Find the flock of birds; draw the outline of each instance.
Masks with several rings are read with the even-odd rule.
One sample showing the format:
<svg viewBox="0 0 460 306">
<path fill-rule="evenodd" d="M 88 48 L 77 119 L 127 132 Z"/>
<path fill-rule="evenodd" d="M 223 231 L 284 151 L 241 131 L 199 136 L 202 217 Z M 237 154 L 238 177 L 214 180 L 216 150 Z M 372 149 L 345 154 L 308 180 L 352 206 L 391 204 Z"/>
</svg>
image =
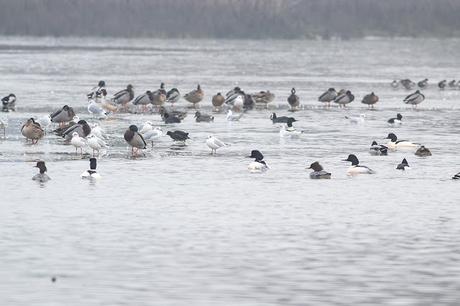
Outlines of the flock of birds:
<svg viewBox="0 0 460 306">
<path fill-rule="evenodd" d="M 105 119 L 115 112 L 158 112 L 165 124 L 179 124 L 187 115 L 186 111 L 175 110 L 174 106 L 182 97 L 196 109 L 194 117 L 196 122 L 214 122 L 214 116 L 196 110 L 197 104 L 203 100 L 204 92 L 200 85 L 182 96 L 177 88 L 173 88 L 168 91 L 164 88 L 165 84 L 161 83 L 159 89 L 135 96 L 134 87 L 130 85 L 108 98 L 105 81 L 101 81 L 87 94 L 88 102 L 87 110 L 95 119 Z M 93 150 L 90 160 L 90 169 L 82 173 L 81 178 L 101 178 L 96 170 L 97 164 L 96 158 L 102 150 L 107 149 L 106 136 L 100 125 L 96 123 L 89 125 L 87 121 L 79 119 L 72 107 L 65 104 L 62 108 L 42 118 L 29 118 L 21 128 L 21 134 L 34 145 L 44 137 L 48 128 L 53 124 L 59 125 L 52 131 L 57 135 L 63 137 L 65 142 L 75 147 L 75 153 L 83 155 L 83 148 L 87 146 Z M 259 106 L 266 107 L 276 96 L 268 90 L 247 94 L 239 87 L 235 87 L 224 95 L 217 93 L 212 98 L 213 112 L 220 112 L 226 108 L 226 120 L 239 121 L 247 111 Z M 131 148 L 131 157 L 139 156 L 149 143 L 154 147 L 154 142 L 164 136 L 163 130 L 147 120 L 140 130 L 136 125 L 130 125 L 124 133 L 124 139 Z M 387 155 L 389 151 L 414 150 L 416 155 L 422 157 L 431 156 L 430 150 L 423 145 L 404 140 L 399 140 L 393 132 L 387 135 L 388 143 L 384 145 L 373 141 L 369 149 L 370 155 Z M 329 88 L 317 98 L 328 108 L 332 102 L 342 107 L 354 101 L 355 97 L 350 90 Z M 303 133 L 292 126 L 297 120 L 293 117 L 283 116 L 279 117 L 274 113 L 269 117 L 273 124 L 280 124 L 280 137 L 298 137 Z M 347 171 L 347 175 L 374 174 L 375 171 L 366 166 L 360 164 L 356 155 L 351 154 L 344 161 L 352 163 Z M 255 160 L 248 165 L 249 172 L 263 172 L 269 169 L 262 153 L 253 149 L 248 157 Z M 395 80 L 390 84 L 394 88 L 403 87 L 409 91 L 417 86 L 421 89 L 428 88 L 428 78 L 416 83 L 408 79 Z M 331 174 L 323 169 L 319 162 L 313 162 L 308 169 L 311 169 L 310 179 L 331 179 Z M 170 130 L 165 133 L 175 142 L 185 145 L 190 133 L 180 130 Z M 216 154 L 217 150 L 228 145 L 213 135 L 209 135 L 205 142 L 212 154 Z M 425 96 L 417 89 L 402 101 L 415 107 L 425 100 Z M 10 94 L 2 99 L 2 112 L 16 111 L 16 95 Z M 44 183 L 51 178 L 46 174 L 47 169 L 44 161 L 38 161 L 36 165 L 40 172 L 32 178 Z M 287 101 L 292 112 L 300 110 L 300 99 L 293 87 Z M 372 92 L 363 97 L 361 102 L 373 108 L 380 98 Z M 443 80 L 437 84 L 440 89 L 459 88 L 460 82 Z M 395 118 L 391 118 L 386 122 L 391 126 L 401 126 L 403 116 L 398 113 Z M 355 117 L 345 117 L 353 123 L 362 123 L 366 115 Z M 0 125 L 6 138 L 7 118 L 0 118 Z M 410 168 L 406 158 L 395 169 L 405 170 Z M 460 180 L 460 172 L 452 177 Z M 166 102 L 171 105 L 168 110 L 165 106 Z"/>
</svg>

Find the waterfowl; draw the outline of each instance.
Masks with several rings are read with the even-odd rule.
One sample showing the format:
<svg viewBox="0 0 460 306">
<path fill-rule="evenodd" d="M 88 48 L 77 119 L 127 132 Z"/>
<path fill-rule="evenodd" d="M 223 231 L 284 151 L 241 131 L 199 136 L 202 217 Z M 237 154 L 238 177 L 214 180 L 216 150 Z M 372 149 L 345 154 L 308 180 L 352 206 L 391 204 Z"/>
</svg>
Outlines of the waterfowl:
<svg viewBox="0 0 460 306">
<path fill-rule="evenodd" d="M 115 104 L 120 104 L 125 107 L 130 101 L 134 99 L 135 96 L 133 88 L 135 88 L 130 84 L 128 84 L 126 88 L 118 92 L 113 95 L 112 100 Z"/>
<path fill-rule="evenodd" d="M 266 106 L 264 107 L 267 107 L 269 103 L 273 101 L 275 97 L 275 95 L 268 90 L 266 91 L 261 91 L 257 93 L 251 94 L 251 95 L 253 99 L 256 104 L 262 104 Z"/>
<path fill-rule="evenodd" d="M 402 84 L 405 89 L 410 90 L 414 87 L 415 87 L 416 84 L 414 82 L 409 79 L 402 79 L 404 80 L 400 80 L 401 85 Z"/>
<path fill-rule="evenodd" d="M 117 106 L 111 101 L 112 100 L 107 98 L 107 91 L 104 89 L 101 90 L 101 95 L 96 96 L 96 101 L 98 101 L 100 102 L 102 107 L 107 113 L 112 112 L 116 112 L 117 110 Z"/>
<path fill-rule="evenodd" d="M 173 105 L 179 101 L 181 97 L 179 90 L 177 88 L 173 88 L 167 92 L 166 95 L 166 102 L 170 103 Z"/>
<path fill-rule="evenodd" d="M 252 173 L 258 173 L 263 172 L 269 169 L 268 165 L 266 163 L 263 159 L 264 159 L 264 157 L 260 151 L 256 150 L 251 150 L 251 155 L 247 157 L 256 159 L 248 165 L 248 170 Z"/>
<path fill-rule="evenodd" d="M 248 94 L 244 94 L 244 98 L 243 107 L 244 110 L 252 110 L 255 106 L 255 102 L 252 96 L 253 95 Z"/>
<path fill-rule="evenodd" d="M 460 172 L 456 174 L 452 177 L 452 179 L 457 180 L 459 180 L 460 178 Z"/>
<path fill-rule="evenodd" d="M 313 163 L 312 163 L 308 169 L 312 169 L 314 171 L 310 173 L 310 179 L 330 179 L 332 174 L 324 170 L 322 166 L 317 161 Z"/>
<path fill-rule="evenodd" d="M 403 117 L 399 112 L 396 116 L 396 118 L 391 118 L 387 121 L 388 125 L 393 126 L 400 126 L 402 123 L 402 119 Z"/>
<path fill-rule="evenodd" d="M 56 136 L 63 136 L 64 132 L 72 126 L 78 123 L 80 120 L 78 116 L 74 116 L 72 120 L 69 123 L 68 121 L 68 125 L 65 125 L 61 127 L 56 128 L 58 129 L 53 130 L 53 134 L 54 132 Z"/>
<path fill-rule="evenodd" d="M 424 101 L 425 97 L 419 90 L 418 90 L 413 93 L 409 95 L 404 99 L 404 103 L 406 104 L 410 104 L 415 107 L 419 104 Z"/>
<path fill-rule="evenodd" d="M 425 79 L 418 82 L 417 84 L 419 88 L 423 89 L 427 87 L 428 87 L 428 80 L 426 77 Z"/>
<path fill-rule="evenodd" d="M 448 85 L 450 88 L 456 88 L 457 87 L 456 84 L 456 80 L 453 80 L 449 82 Z"/>
<path fill-rule="evenodd" d="M 297 97 L 295 88 L 292 88 L 291 90 L 291 94 L 287 99 L 288 103 L 290 106 L 291 110 L 296 110 L 299 108 L 300 104 L 300 100 L 298 96 Z"/>
<path fill-rule="evenodd" d="M 244 108 L 246 95 L 245 94 L 239 87 L 235 87 L 235 88 L 227 93 L 226 96 L 224 103 L 230 106 L 235 110 L 240 110 Z"/>
<path fill-rule="evenodd" d="M 348 117 L 350 116 L 345 116 L 345 119 L 348 119 L 350 123 L 355 124 L 363 124 L 365 121 L 365 114 L 361 114 L 358 116 L 354 116 Z"/>
<path fill-rule="evenodd" d="M 211 154 L 215 154 L 217 153 L 217 149 L 227 146 L 227 145 L 216 137 L 212 135 L 211 135 L 207 137 L 206 144 L 211 150 Z"/>
<path fill-rule="evenodd" d="M 277 117 L 276 113 L 272 113 L 271 117 L 270 115 L 270 119 L 274 125 L 274 123 L 288 123 L 288 121 L 294 122 L 298 121 L 296 119 L 292 117 L 282 116 L 281 117 Z"/>
<path fill-rule="evenodd" d="M 138 131 L 138 127 L 135 125 L 130 125 L 128 129 L 125 131 L 124 136 L 125 141 L 129 144 L 132 148 L 131 152 L 132 156 L 137 155 L 139 149 L 146 149 L 147 145 L 143 137 Z"/>
<path fill-rule="evenodd" d="M 64 105 L 61 109 L 56 111 L 50 115 L 51 117 L 51 121 L 54 123 L 58 123 L 62 127 L 65 123 L 69 122 L 74 118 L 75 114 L 73 108 L 68 106 L 69 105 Z"/>
<path fill-rule="evenodd" d="M 167 98 L 167 93 L 163 86 L 166 85 L 162 82 L 160 85 L 160 88 L 152 93 L 152 98 L 153 96 L 152 103 L 152 104 L 158 107 L 164 104 Z"/>
<path fill-rule="evenodd" d="M 391 82 L 391 87 L 395 89 L 398 88 L 400 83 L 398 82 L 400 81 L 394 80 Z"/>
<path fill-rule="evenodd" d="M 152 128 L 153 128 L 149 130 L 144 132 L 143 135 L 145 141 L 151 142 L 152 147 L 153 147 L 153 143 L 159 139 L 163 136 L 163 132 L 161 128 L 159 127 Z M 142 131 L 141 132 L 142 134 Z"/>
<path fill-rule="evenodd" d="M 350 154 L 347 159 L 346 159 L 342 161 L 347 161 L 352 163 L 351 167 L 348 168 L 347 173 L 348 175 L 367 174 L 373 174 L 376 172 L 366 166 L 360 165 L 359 166 L 359 161 L 357 157 L 353 154 Z"/>
<path fill-rule="evenodd" d="M 225 97 L 219 92 L 217 94 L 212 97 L 212 104 L 214 108 L 214 111 L 220 111 L 221 108 L 225 101 Z"/>
<path fill-rule="evenodd" d="M 200 85 L 198 84 L 196 89 L 195 89 L 184 95 L 184 99 L 191 103 L 196 107 L 196 104 L 202 101 L 204 97 L 204 91 L 202 90 Z"/>
<path fill-rule="evenodd" d="M 163 121 L 167 124 L 181 123 L 181 119 L 173 115 L 171 115 L 168 113 L 164 113 L 163 117 Z"/>
<path fill-rule="evenodd" d="M 177 130 L 175 131 L 168 131 L 166 134 L 175 141 L 180 142 L 184 142 L 184 144 L 187 139 L 190 139 L 188 135 L 190 134 L 183 131 Z"/>
<path fill-rule="evenodd" d="M 22 135 L 27 138 L 26 139 L 26 140 L 30 139 L 32 140 L 32 144 L 34 144 L 38 143 L 38 140 L 42 138 L 44 135 L 44 131 L 40 125 L 40 124 L 36 122 L 33 118 L 31 118 L 27 120 L 27 122 L 22 126 L 21 131 Z"/>
<path fill-rule="evenodd" d="M 90 158 L 90 169 L 89 169 L 85 171 L 80 175 L 82 179 L 100 179 L 101 177 L 99 173 L 98 174 L 96 170 L 97 166 L 97 162 L 96 158 L 92 157 L 94 158 Z"/>
<path fill-rule="evenodd" d="M 15 111 L 16 99 L 16 98 L 15 94 L 11 93 L 9 95 L 4 97 L 1 99 L 2 103 L 2 111 L 4 112 Z"/>
<path fill-rule="evenodd" d="M 350 92 L 352 91 L 347 90 L 345 93 L 341 94 L 340 94 L 334 99 L 334 103 L 340 104 L 339 105 L 340 107 L 344 107 L 348 104 L 352 102 L 354 99 L 354 95 Z"/>
<path fill-rule="evenodd" d="M 88 146 L 93 150 L 93 155 L 94 157 L 96 150 L 99 156 L 100 149 L 107 148 L 107 145 L 104 140 L 99 138 L 93 134 L 92 134 L 88 136 L 87 141 Z"/>
<path fill-rule="evenodd" d="M 43 183 L 49 181 L 51 178 L 46 174 L 47 170 L 46 166 L 44 161 L 37 161 L 35 168 L 36 166 L 39 170 L 39 173 L 33 176 L 32 179 L 41 183 Z"/>
<path fill-rule="evenodd" d="M 439 89 L 445 89 L 446 85 L 447 87 L 447 81 L 445 80 L 443 80 L 439 82 L 438 85 Z"/>
<path fill-rule="evenodd" d="M 403 171 L 407 169 L 410 169 L 410 167 L 406 159 L 404 158 L 401 163 L 397 165 L 396 169 L 399 170 L 403 170 Z"/>
<path fill-rule="evenodd" d="M 187 112 L 175 110 L 173 111 L 168 111 L 165 107 L 161 106 L 159 109 L 159 113 L 163 120 L 166 113 L 171 116 L 171 115 L 176 117 L 180 119 L 180 120 L 184 120 L 187 115 Z"/>
<path fill-rule="evenodd" d="M 152 92 L 150 91 L 146 91 L 145 93 L 138 96 L 134 99 L 133 104 L 134 105 L 140 105 L 142 106 L 144 111 L 146 110 L 146 106 L 153 103 L 154 97 Z"/>
<path fill-rule="evenodd" d="M 424 157 L 431 156 L 432 154 L 430 150 L 424 146 L 423 145 L 421 146 L 416 150 L 415 155 L 420 157 Z"/>
<path fill-rule="evenodd" d="M 77 132 L 78 133 L 80 137 L 86 138 L 91 132 L 91 128 L 88 123 L 84 120 L 79 120 L 78 123 L 73 125 L 69 127 L 62 133 L 62 137 L 65 138 L 66 141 L 70 141 L 72 136 L 73 132 Z"/>
<path fill-rule="evenodd" d="M 302 132 L 297 130 L 293 127 L 293 118 L 289 118 L 286 124 L 286 126 L 281 126 L 280 129 L 280 137 L 296 137 L 300 136 Z"/>
<path fill-rule="evenodd" d="M 384 145 L 379 144 L 375 141 L 373 141 L 369 150 L 370 154 L 376 156 L 386 156 L 388 152 L 388 147 Z"/>
<path fill-rule="evenodd" d="M 87 95 L 88 100 L 92 99 L 96 99 L 96 97 L 101 95 L 101 90 L 104 89 L 105 89 L 106 83 L 105 85 L 105 81 L 101 80 L 102 81 L 99 81 L 97 86 L 93 87 Z"/>
<path fill-rule="evenodd" d="M 202 112 L 197 111 L 194 117 L 196 122 L 212 122 L 214 121 L 214 117 L 210 115 L 201 113 Z"/>
<path fill-rule="evenodd" d="M 78 149 L 80 149 L 81 153 L 82 156 L 83 154 L 83 148 L 86 144 L 85 140 L 79 136 L 80 135 L 76 132 L 72 132 L 72 137 L 70 141 L 70 144 L 75 147 L 76 156 L 78 153 Z"/>
<path fill-rule="evenodd" d="M 398 140 L 397 136 L 393 133 L 389 133 L 387 137 L 385 138 L 390 140 L 387 144 L 388 148 L 393 149 L 391 150 L 404 149 L 410 149 L 417 148 L 421 145 L 420 144 L 409 142 L 411 141 L 402 140 Z"/>
<path fill-rule="evenodd" d="M 363 100 L 362 98 L 362 103 L 368 105 L 368 107 L 370 107 L 374 108 L 374 104 L 375 104 L 379 101 L 379 97 L 373 92 L 372 92 L 369 94 L 364 96 Z"/>
<path fill-rule="evenodd" d="M 330 106 L 330 102 L 334 101 L 338 94 L 334 88 L 329 88 L 329 89 L 319 96 L 318 101 L 320 102 L 327 103 L 327 106 Z"/>
<path fill-rule="evenodd" d="M 228 109 L 226 116 L 227 121 L 239 121 L 240 119 L 243 115 L 243 113 L 235 114 L 234 115 L 231 109 Z"/>
</svg>

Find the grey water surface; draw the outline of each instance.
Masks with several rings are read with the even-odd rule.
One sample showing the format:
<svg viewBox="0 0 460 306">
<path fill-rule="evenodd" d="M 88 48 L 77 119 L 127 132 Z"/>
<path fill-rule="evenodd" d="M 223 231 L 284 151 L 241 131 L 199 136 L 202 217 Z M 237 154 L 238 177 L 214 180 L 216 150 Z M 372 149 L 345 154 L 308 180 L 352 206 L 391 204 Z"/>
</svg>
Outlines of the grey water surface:
<svg viewBox="0 0 460 306">
<path fill-rule="evenodd" d="M 438 90 L 436 83 L 442 79 L 460 79 L 459 40 L 375 39 L 340 41 L 309 41 L 167 40 L 68 38 L 63 39 L 2 37 L 0 41 L 0 95 L 17 94 L 17 112 L 5 114 L 9 121 L 5 139 L 0 139 L 0 305 L 433 305 L 453 305 L 460 302 L 460 200 L 458 183 L 450 179 L 459 170 L 460 90 Z M 277 95 L 270 108 L 250 111 L 238 122 L 228 123 L 223 113 L 214 114 L 215 123 L 195 123 L 191 108 L 183 124 L 164 126 L 158 114 L 114 114 L 110 119 L 98 121 L 86 112 L 86 93 L 101 79 L 106 81 L 109 95 L 133 83 L 136 93 L 158 89 L 160 81 L 185 93 L 200 83 L 206 94 L 200 110 L 211 114 L 210 99 L 217 92 L 225 93 L 236 85 L 251 93 L 268 89 Z M 108 134 L 109 149 L 98 158 L 98 169 L 103 178 L 96 182 L 82 181 L 78 175 L 88 167 L 89 150 L 83 158 L 50 131 L 37 145 L 26 144 L 19 130 L 27 118 L 47 115 L 65 104 L 73 105 L 81 119 L 99 123 Z M 140 126 L 148 120 L 165 131 L 179 129 L 189 132 L 191 139 L 185 147 L 174 145 L 166 136 L 136 159 L 130 158 L 122 135 L 131 123 Z M 387 157 L 369 156 L 368 149 L 373 139 L 383 143 L 389 131 L 430 148 L 434 156 L 419 159 L 413 152 L 391 152 Z M 390 88 L 390 81 L 407 77 L 417 81 L 428 77 L 431 85 L 423 92 L 427 98 L 415 111 L 401 101 L 412 91 Z M 350 89 L 356 97 L 347 109 L 325 108 L 316 98 L 329 87 Z M 268 119 L 272 112 L 297 117 L 296 128 L 305 132 L 297 139 L 280 138 L 279 128 Z M 352 153 L 377 174 L 347 178 L 348 163 L 340 161 Z M 246 170 L 251 149 L 260 149 L 271 169 L 262 174 L 251 174 Z M 305 168 L 317 160 L 333 175 L 331 180 L 311 181 Z M 32 180 L 36 160 L 45 160 L 52 180 L 42 186 Z M 204 141 L 211 133 L 231 145 L 212 156 Z M 296 113 L 288 112 L 286 98 L 294 86 L 304 107 Z M 373 91 L 381 98 L 373 111 L 360 102 L 363 96 Z M 386 121 L 400 112 L 404 117 L 402 127 L 388 127 Z M 366 114 L 365 124 L 351 124 L 344 116 Z M 403 173 L 394 169 L 405 156 L 412 169 Z M 181 100 L 175 108 L 187 110 L 188 102 Z"/>
</svg>

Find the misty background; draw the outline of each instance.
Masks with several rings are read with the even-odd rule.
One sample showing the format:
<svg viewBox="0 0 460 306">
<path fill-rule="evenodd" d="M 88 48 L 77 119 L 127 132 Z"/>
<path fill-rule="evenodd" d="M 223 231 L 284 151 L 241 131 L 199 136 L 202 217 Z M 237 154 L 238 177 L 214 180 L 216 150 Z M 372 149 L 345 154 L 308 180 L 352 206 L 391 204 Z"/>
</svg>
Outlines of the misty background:
<svg viewBox="0 0 460 306">
<path fill-rule="evenodd" d="M 270 38 L 281 39 L 329 37 L 351 38 L 369 36 L 452 37 L 460 35 L 460 0 L 270 0 L 82 0 L 0 0 L 0 35 L 63 36 L 97 36 L 179 38 L 185 37 L 208 38 L 240 38 L 257 39 Z"/>
</svg>

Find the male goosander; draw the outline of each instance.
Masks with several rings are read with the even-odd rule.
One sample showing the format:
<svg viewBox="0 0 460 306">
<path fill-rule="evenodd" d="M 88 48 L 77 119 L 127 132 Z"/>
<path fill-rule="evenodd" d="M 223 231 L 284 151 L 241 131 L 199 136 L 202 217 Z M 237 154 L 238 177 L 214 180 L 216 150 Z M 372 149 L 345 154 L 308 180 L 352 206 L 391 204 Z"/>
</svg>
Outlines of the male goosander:
<svg viewBox="0 0 460 306">
<path fill-rule="evenodd" d="M 375 171 L 374 171 L 366 166 L 360 165 L 359 166 L 359 161 L 357 157 L 353 154 L 350 154 L 347 159 L 343 160 L 346 161 L 348 161 L 352 163 L 351 167 L 348 168 L 347 173 L 347 174 L 351 176 L 361 174 L 375 174 Z"/>
<path fill-rule="evenodd" d="M 410 167 L 406 159 L 404 158 L 401 163 L 397 165 L 396 169 L 399 170 L 403 170 L 410 169 Z"/>
<path fill-rule="evenodd" d="M 369 150 L 370 154 L 376 156 L 386 156 L 388 152 L 388 147 L 383 145 L 378 144 L 376 141 L 373 141 Z"/>
<path fill-rule="evenodd" d="M 402 123 L 402 119 L 403 117 L 399 112 L 396 116 L 396 118 L 390 118 L 387 122 L 389 126 L 400 126 Z"/>
<path fill-rule="evenodd" d="M 296 92 L 295 88 L 292 88 L 291 90 L 291 94 L 287 99 L 288 103 L 290 106 L 291 110 L 298 110 L 298 109 L 300 105 L 300 100 L 298 96 L 297 94 L 296 96 Z"/>
<path fill-rule="evenodd" d="M 269 169 L 268 165 L 266 163 L 263 159 L 264 159 L 264 157 L 260 151 L 256 150 L 251 150 L 251 155 L 247 157 L 256 159 L 248 165 L 248 170 L 252 173 L 258 173 L 263 172 Z"/>
<path fill-rule="evenodd" d="M 424 146 L 423 145 L 419 147 L 415 153 L 416 156 L 424 157 L 431 156 L 432 154 L 430 150 Z"/>
<path fill-rule="evenodd" d="M 130 125 L 128 129 L 125 131 L 124 136 L 125 141 L 132 147 L 131 153 L 133 157 L 134 156 L 137 155 L 139 149 L 146 149 L 147 145 L 143 137 L 138 131 L 138 129 L 136 125 Z"/>
<path fill-rule="evenodd" d="M 312 169 L 314 171 L 310 173 L 310 178 L 313 179 L 330 179 L 331 177 L 331 173 L 325 171 L 321 165 L 316 161 L 317 162 L 312 163 L 308 169 Z"/>
<path fill-rule="evenodd" d="M 390 139 L 390 140 L 387 144 L 388 148 L 392 149 L 390 150 L 405 149 L 412 149 L 420 147 L 420 144 L 409 142 L 411 141 L 402 140 L 398 140 L 397 136 L 393 133 L 389 133 L 386 139 Z"/>
<path fill-rule="evenodd" d="M 94 158 L 90 158 L 90 169 L 87 170 L 82 173 L 81 176 L 82 179 L 100 179 L 101 177 L 99 173 L 98 174 L 96 170 L 97 166 L 97 162 L 96 158 L 92 157 Z"/>
<path fill-rule="evenodd" d="M 216 137 L 212 135 L 209 135 L 206 141 L 206 145 L 212 150 L 211 154 L 213 154 L 213 155 L 217 153 L 217 149 L 227 146 L 227 145 Z"/>
<path fill-rule="evenodd" d="M 32 179 L 41 183 L 47 182 L 47 181 L 51 179 L 45 172 L 47 172 L 47 169 L 44 161 L 38 161 L 35 167 L 39 168 L 39 173 L 33 176 Z"/>
</svg>

